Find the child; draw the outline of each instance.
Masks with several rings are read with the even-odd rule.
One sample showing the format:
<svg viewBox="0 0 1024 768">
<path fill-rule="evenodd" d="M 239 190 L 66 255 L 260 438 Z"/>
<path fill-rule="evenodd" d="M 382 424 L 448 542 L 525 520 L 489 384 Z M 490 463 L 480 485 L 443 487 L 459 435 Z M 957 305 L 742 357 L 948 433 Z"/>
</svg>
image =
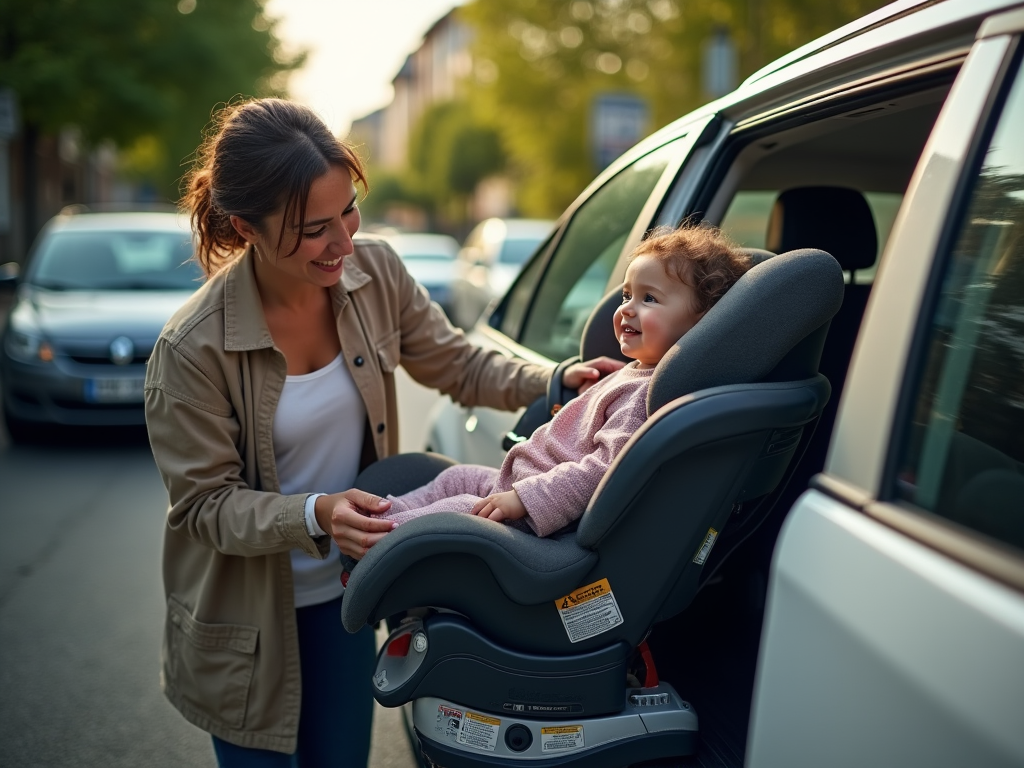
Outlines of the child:
<svg viewBox="0 0 1024 768">
<path fill-rule="evenodd" d="M 613 328 L 623 354 L 635 361 L 600 381 L 559 410 L 550 422 L 538 428 L 530 439 L 511 448 L 500 469 L 474 465 L 457 465 L 441 472 L 431 483 L 399 497 L 388 497 L 390 509 L 377 515 L 398 524 L 434 512 L 458 512 L 514 524 L 539 536 L 548 536 L 579 518 L 616 455 L 647 418 L 646 395 L 655 366 L 678 339 L 688 332 L 752 264 L 716 228 L 700 226 L 657 230 L 635 248 L 626 271 L 621 304 L 614 313 Z"/>
</svg>

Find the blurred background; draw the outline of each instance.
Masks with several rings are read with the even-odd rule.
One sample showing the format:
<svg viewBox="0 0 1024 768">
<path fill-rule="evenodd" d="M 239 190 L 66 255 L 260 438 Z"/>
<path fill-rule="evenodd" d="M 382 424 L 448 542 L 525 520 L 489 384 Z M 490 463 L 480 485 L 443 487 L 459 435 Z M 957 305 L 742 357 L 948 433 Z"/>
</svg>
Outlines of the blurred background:
<svg viewBox="0 0 1024 768">
<path fill-rule="evenodd" d="M 336 133 L 352 141 L 368 164 L 371 189 L 361 204 L 366 229 L 387 237 L 454 322 L 469 328 L 493 297 L 500 295 L 567 205 L 621 152 L 657 128 L 728 91 L 771 60 L 880 6 L 875 0 L 397 0 L 0 0 L 0 329 L 14 296 L 14 277 L 45 222 L 63 210 L 170 208 L 178 198 L 179 184 L 216 106 L 249 96 L 284 95 L 312 105 Z M 3 765 L 214 765 L 209 738 L 182 720 L 159 694 L 157 673 L 162 614 L 159 553 L 166 497 L 142 428 L 81 428 L 46 431 L 16 445 L 0 430 L 0 752 Z M 402 450 L 419 449 L 433 395 L 400 372 Z M 378 710 L 371 764 L 409 768 L 414 763 L 397 713 Z"/>
</svg>

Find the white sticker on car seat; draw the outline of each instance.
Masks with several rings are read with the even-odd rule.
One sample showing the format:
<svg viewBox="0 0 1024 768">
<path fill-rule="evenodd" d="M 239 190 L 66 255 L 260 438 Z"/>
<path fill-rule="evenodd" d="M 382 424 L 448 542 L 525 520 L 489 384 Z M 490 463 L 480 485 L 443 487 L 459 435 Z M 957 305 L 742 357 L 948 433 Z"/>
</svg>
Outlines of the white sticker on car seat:
<svg viewBox="0 0 1024 768">
<path fill-rule="evenodd" d="M 567 725 L 541 728 L 541 749 L 544 754 L 577 749 L 585 746 L 584 739 L 584 729 L 582 725 Z"/>
<path fill-rule="evenodd" d="M 434 730 L 436 734 L 449 740 L 453 740 L 457 741 L 462 729 L 464 715 L 463 711 L 455 708 L 439 704 Z"/>
<path fill-rule="evenodd" d="M 608 579 L 603 579 L 578 589 L 574 592 L 555 601 L 556 607 L 571 642 L 575 643 L 596 636 L 621 624 L 624 620 L 611 589 Z"/>
<path fill-rule="evenodd" d="M 387 673 L 386 669 L 382 669 L 373 676 L 373 681 L 378 689 L 382 691 L 388 687 L 389 682 L 387 678 Z"/>
<path fill-rule="evenodd" d="M 457 741 L 461 744 L 492 752 L 495 750 L 501 723 L 500 719 L 472 712 L 467 711 Z"/>
<path fill-rule="evenodd" d="M 718 531 L 713 528 L 709 528 L 708 532 L 701 546 L 693 559 L 692 563 L 699 565 L 703 565 L 710 553 L 718 536 Z"/>
</svg>

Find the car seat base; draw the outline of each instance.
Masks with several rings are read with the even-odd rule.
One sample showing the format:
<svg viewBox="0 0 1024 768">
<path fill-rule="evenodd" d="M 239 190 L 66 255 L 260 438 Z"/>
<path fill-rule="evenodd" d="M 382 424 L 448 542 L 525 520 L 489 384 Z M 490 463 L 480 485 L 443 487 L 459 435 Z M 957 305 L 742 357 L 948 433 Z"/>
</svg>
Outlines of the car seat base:
<svg viewBox="0 0 1024 768">
<path fill-rule="evenodd" d="M 474 711 L 456 703 L 433 697 L 418 698 L 413 704 L 413 723 L 425 757 L 434 764 L 446 768 L 468 768 L 478 766 L 586 766 L 590 768 L 614 768 L 647 761 L 694 754 L 697 748 L 698 720 L 693 708 L 666 682 L 656 687 L 627 690 L 625 708 L 617 714 L 568 720 L 525 718 L 514 711 L 497 713 Z"/>
</svg>

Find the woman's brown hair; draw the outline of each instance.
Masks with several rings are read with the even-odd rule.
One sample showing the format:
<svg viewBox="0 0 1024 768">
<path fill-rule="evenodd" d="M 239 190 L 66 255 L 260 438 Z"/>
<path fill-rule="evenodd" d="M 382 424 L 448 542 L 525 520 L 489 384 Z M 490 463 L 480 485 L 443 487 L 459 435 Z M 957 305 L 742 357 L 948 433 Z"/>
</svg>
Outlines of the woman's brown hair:
<svg viewBox="0 0 1024 768">
<path fill-rule="evenodd" d="M 685 223 L 680 228 L 660 227 L 650 232 L 631 254 L 630 260 L 643 256 L 650 256 L 660 261 L 668 273 L 694 289 L 697 304 L 693 311 L 700 313 L 707 312 L 752 265 L 750 257 L 745 254 L 716 227 L 703 223 L 695 225 Z"/>
<path fill-rule="evenodd" d="M 266 217 L 284 208 L 284 222 L 303 221 L 311 183 L 334 166 L 342 167 L 366 189 L 367 183 L 362 163 L 352 148 L 332 135 L 321 119 L 310 108 L 281 99 L 259 99 L 226 106 L 216 114 L 191 170 L 185 177 L 181 207 L 190 214 L 192 227 L 197 239 L 196 258 L 207 276 L 211 276 L 235 259 L 247 243 L 230 223 L 230 216 L 236 215 L 258 229 L 262 228 Z M 288 256 L 296 252 L 303 239 L 301 230 Z M 286 227 L 282 229 L 277 245 L 279 250 Z"/>
</svg>

